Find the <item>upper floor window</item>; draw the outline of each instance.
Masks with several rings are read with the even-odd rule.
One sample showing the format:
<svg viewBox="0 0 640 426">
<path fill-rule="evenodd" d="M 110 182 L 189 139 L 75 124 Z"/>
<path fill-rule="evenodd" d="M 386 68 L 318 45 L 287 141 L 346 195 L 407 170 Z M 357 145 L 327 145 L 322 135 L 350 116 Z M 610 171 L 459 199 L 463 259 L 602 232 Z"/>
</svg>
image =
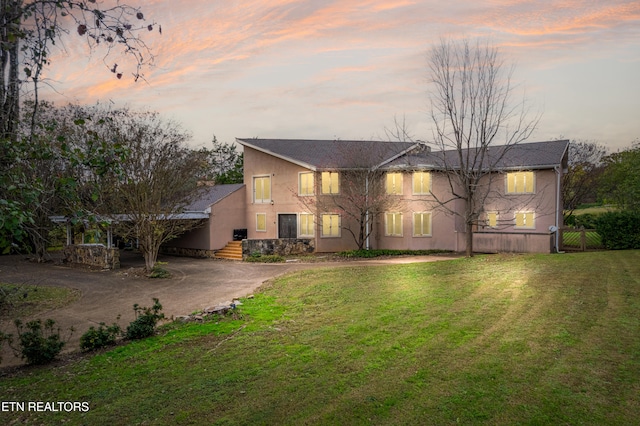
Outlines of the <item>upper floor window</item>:
<svg viewBox="0 0 640 426">
<path fill-rule="evenodd" d="M 271 181 L 270 176 L 262 176 L 260 177 L 254 177 L 253 181 L 254 193 L 254 203 L 271 203 Z"/>
<path fill-rule="evenodd" d="M 340 222 L 340 216 L 337 214 L 324 214 L 321 216 L 322 222 L 322 237 L 340 237 L 341 233 L 340 232 L 341 223 Z"/>
<path fill-rule="evenodd" d="M 534 193 L 535 189 L 535 180 L 534 172 L 530 171 L 525 172 L 511 172 L 507 173 L 507 194 L 515 194 Z"/>
<path fill-rule="evenodd" d="M 413 172 L 413 194 L 418 195 L 429 194 L 431 190 L 431 172 Z"/>
<path fill-rule="evenodd" d="M 402 188 L 402 184 L 403 180 L 402 177 L 402 173 L 386 173 L 386 190 L 387 194 L 400 195 L 403 193 Z"/>
<path fill-rule="evenodd" d="M 314 195 L 314 174 L 311 172 L 304 172 L 299 174 L 299 195 Z"/>
<path fill-rule="evenodd" d="M 338 172 L 322 172 L 321 177 L 322 190 L 322 194 L 339 194 L 339 187 Z"/>
</svg>

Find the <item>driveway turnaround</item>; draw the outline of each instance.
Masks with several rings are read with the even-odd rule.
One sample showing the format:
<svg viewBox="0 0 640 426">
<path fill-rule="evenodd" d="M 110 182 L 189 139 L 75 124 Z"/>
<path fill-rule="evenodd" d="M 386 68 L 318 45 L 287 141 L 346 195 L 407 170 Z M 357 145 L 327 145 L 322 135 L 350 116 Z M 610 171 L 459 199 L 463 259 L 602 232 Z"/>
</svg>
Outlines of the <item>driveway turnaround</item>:
<svg viewBox="0 0 640 426">
<path fill-rule="evenodd" d="M 102 322 L 109 324 L 117 322 L 124 328 L 134 319 L 133 304 L 150 307 L 153 303 L 153 298 L 158 298 L 163 307 L 163 312 L 167 318 L 184 315 L 252 294 L 263 282 L 286 273 L 303 269 L 396 263 L 423 262 L 451 259 L 455 256 L 432 256 L 406 257 L 383 260 L 328 263 L 301 263 L 297 262 L 270 264 L 178 257 L 161 258 L 172 277 L 165 279 L 149 279 L 140 273 L 144 264 L 140 255 L 124 252 L 121 258 L 121 269 L 113 271 L 94 270 L 51 263 L 38 264 L 30 261 L 21 256 L 0 256 L 0 281 L 6 283 L 66 287 L 78 289 L 81 293 L 80 299 L 64 308 L 39 313 L 34 317 L 44 319 L 52 318 L 63 331 L 73 326 L 76 331 L 66 346 L 66 351 L 78 350 L 80 337 L 91 325 L 95 326 Z M 5 346 L 2 352 L 2 367 L 21 364 Z M 11 321 L 0 322 L 0 330 L 12 333 L 16 330 Z M 23 323 L 30 319 L 23 317 Z M 120 321 L 115 321 L 120 314 Z"/>
</svg>

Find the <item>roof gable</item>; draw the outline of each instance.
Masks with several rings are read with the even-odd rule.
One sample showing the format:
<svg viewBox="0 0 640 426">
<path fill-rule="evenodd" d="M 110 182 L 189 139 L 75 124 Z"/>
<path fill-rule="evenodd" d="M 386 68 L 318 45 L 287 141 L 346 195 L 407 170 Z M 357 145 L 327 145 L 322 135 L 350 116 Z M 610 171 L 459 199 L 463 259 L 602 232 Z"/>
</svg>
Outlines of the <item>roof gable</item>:
<svg viewBox="0 0 640 426">
<path fill-rule="evenodd" d="M 490 168 L 496 170 L 539 169 L 552 168 L 561 164 L 568 148 L 569 140 L 523 143 L 508 146 L 502 145 L 491 146 L 486 153 L 486 157 L 483 161 L 483 168 Z M 460 168 L 460 159 L 457 150 L 448 150 L 446 151 L 415 151 L 403 157 L 396 159 L 388 164 L 388 168 L 422 168 L 440 170 L 447 168 L 451 169 Z M 474 161 L 475 151 L 466 149 L 461 151 L 463 159 L 469 158 L 470 163 Z M 480 164 L 475 164 L 475 168 L 480 168 Z"/>
<path fill-rule="evenodd" d="M 371 168 L 376 167 L 406 153 L 418 145 L 414 143 L 402 142 L 343 140 L 276 139 L 236 139 L 240 144 L 274 156 L 312 170 L 335 169 Z"/>
<path fill-rule="evenodd" d="M 243 188 L 245 184 L 221 184 L 223 185 L 204 186 L 199 189 L 198 193 L 193 202 L 183 209 L 187 212 L 205 212 L 210 207 L 235 192 Z"/>
</svg>

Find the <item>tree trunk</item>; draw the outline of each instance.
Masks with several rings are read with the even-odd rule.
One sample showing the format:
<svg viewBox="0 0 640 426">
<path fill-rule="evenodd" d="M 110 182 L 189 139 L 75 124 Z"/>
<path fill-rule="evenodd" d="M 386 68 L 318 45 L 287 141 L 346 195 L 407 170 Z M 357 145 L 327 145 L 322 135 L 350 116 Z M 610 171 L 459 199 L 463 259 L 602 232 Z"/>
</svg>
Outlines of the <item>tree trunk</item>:
<svg viewBox="0 0 640 426">
<path fill-rule="evenodd" d="M 466 248 L 465 253 L 466 257 L 473 257 L 473 223 L 469 222 L 468 221 L 465 225 L 466 229 Z"/>
</svg>

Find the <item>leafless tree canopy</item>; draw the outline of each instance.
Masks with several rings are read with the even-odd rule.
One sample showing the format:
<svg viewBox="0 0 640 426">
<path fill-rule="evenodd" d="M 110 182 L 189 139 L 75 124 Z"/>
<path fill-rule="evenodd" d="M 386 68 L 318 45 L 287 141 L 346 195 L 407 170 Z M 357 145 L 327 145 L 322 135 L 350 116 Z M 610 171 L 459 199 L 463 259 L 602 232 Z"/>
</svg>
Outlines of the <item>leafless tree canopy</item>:
<svg viewBox="0 0 640 426">
<path fill-rule="evenodd" d="M 491 193 L 491 182 L 496 174 L 497 166 L 507 153 L 510 147 L 526 140 L 537 126 L 539 116 L 530 117 L 530 112 L 525 100 L 514 100 L 514 86 L 512 82 L 513 67 L 507 65 L 496 47 L 476 41 L 464 40 L 460 42 L 441 40 L 439 44 L 432 48 L 428 57 L 428 70 L 431 90 L 429 95 L 433 128 L 434 153 L 440 153 L 441 167 L 445 170 L 449 183 L 451 198 L 437 200 L 440 207 L 451 213 L 460 215 L 465 223 L 467 243 L 467 255 L 472 256 L 472 230 L 482 211 L 484 202 Z M 458 200 L 465 204 L 464 213 L 461 214 L 451 207 Z M 489 149 L 495 146 L 503 146 L 499 149 Z"/>
<path fill-rule="evenodd" d="M 568 172 L 563 177 L 562 189 L 565 214 L 565 218 L 571 215 L 576 208 L 581 204 L 588 202 L 596 202 L 599 180 L 604 170 L 604 158 L 607 153 L 606 147 L 596 142 L 590 141 L 574 141 L 569 144 L 569 157 Z"/>
</svg>

